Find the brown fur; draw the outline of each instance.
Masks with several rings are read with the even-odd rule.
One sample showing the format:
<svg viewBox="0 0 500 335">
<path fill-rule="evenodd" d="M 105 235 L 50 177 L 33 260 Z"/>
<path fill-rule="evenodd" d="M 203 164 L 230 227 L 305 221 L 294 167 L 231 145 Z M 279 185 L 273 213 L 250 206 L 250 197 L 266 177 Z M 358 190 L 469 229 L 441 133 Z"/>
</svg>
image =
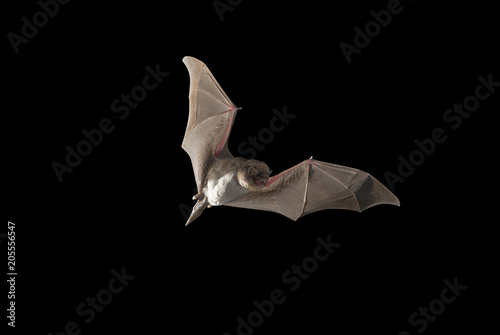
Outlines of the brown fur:
<svg viewBox="0 0 500 335">
<path fill-rule="evenodd" d="M 258 191 L 262 189 L 265 185 L 270 175 L 271 171 L 267 165 L 263 162 L 256 160 L 250 159 L 252 160 L 245 160 L 239 169 L 237 174 L 240 185 L 252 191 Z"/>
</svg>

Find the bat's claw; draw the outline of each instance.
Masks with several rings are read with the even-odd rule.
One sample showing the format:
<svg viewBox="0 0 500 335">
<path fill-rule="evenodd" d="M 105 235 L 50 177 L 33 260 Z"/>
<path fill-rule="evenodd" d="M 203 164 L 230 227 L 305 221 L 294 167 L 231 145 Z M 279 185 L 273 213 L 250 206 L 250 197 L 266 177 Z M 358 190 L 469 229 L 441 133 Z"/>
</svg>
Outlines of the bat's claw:
<svg viewBox="0 0 500 335">
<path fill-rule="evenodd" d="M 204 194 L 202 193 L 201 192 L 197 194 L 192 197 L 192 200 L 196 200 L 200 198 L 200 197 Z"/>
<path fill-rule="evenodd" d="M 211 208 L 213 206 L 210 204 L 206 206 L 208 207 L 206 208 Z"/>
</svg>

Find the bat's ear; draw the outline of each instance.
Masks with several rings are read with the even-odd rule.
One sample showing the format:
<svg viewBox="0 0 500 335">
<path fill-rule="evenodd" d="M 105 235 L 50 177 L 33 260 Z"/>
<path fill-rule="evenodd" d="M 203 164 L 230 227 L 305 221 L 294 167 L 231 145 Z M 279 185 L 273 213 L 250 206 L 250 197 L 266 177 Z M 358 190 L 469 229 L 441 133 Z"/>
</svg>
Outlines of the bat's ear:
<svg viewBox="0 0 500 335">
<path fill-rule="evenodd" d="M 248 171 L 250 176 L 252 176 L 252 177 L 257 175 L 259 174 L 257 169 L 251 166 L 252 167 L 249 167 Z"/>
</svg>

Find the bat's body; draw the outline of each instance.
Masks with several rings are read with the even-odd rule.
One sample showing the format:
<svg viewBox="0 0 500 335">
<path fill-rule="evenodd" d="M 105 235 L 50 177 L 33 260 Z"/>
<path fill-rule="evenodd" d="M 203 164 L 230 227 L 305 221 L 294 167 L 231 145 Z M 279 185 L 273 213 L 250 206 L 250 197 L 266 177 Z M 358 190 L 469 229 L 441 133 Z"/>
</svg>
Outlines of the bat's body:
<svg viewBox="0 0 500 335">
<path fill-rule="evenodd" d="M 238 173 L 243 163 L 243 159 L 238 157 L 239 158 L 219 159 L 214 160 L 214 163 L 208 173 L 207 184 L 203 189 L 203 193 L 207 198 L 208 203 L 212 206 L 219 206 L 227 204 L 246 195 L 252 191 L 240 185 L 238 178 Z"/>
<path fill-rule="evenodd" d="M 228 138 L 238 109 L 224 92 L 204 63 L 192 57 L 185 57 L 183 60 L 187 67 L 191 78 L 190 89 L 190 108 L 188 124 L 182 146 L 188 153 L 192 161 L 198 192 L 193 198 L 198 200 L 186 224 L 190 223 L 200 215 L 206 207 L 223 205 L 272 211 L 282 214 L 293 220 L 319 210 L 334 208 L 360 211 L 381 203 L 399 205 L 398 199 L 378 181 L 367 173 L 356 169 L 318 161 L 311 158 L 274 176 L 270 176 L 271 170 L 264 162 L 232 156 L 227 147 Z"/>
<path fill-rule="evenodd" d="M 193 221 L 207 207 L 227 205 L 251 193 L 260 191 L 267 183 L 270 171 L 264 163 L 254 160 L 248 160 L 240 157 L 223 159 L 215 158 L 208 171 L 206 182 L 201 192 L 194 196 L 193 199 L 197 199 L 198 201 L 186 225 Z M 263 175 L 259 175 L 257 168 L 262 168 Z M 247 169 L 253 170 L 247 176 Z"/>
</svg>

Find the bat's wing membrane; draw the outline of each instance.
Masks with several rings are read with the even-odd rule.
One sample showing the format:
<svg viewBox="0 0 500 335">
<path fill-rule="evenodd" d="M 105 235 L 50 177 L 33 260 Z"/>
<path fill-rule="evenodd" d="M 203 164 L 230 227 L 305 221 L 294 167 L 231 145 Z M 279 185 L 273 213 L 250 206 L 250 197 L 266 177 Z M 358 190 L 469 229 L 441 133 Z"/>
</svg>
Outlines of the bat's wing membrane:
<svg viewBox="0 0 500 335">
<path fill-rule="evenodd" d="M 183 60 L 189 72 L 190 78 L 189 109 L 189 117 L 185 135 L 183 140 L 182 147 L 190 156 L 199 193 L 200 192 L 207 175 L 208 170 L 215 157 L 228 158 L 233 157 L 227 147 L 228 140 L 235 117 L 237 109 L 236 107 L 222 89 L 206 65 L 202 62 L 192 57 L 184 57 Z"/>
<path fill-rule="evenodd" d="M 380 204 L 390 204 L 399 206 L 399 200 L 389 190 L 373 177 L 367 173 L 356 169 L 315 160 L 311 158 L 270 178 L 266 187 L 260 192 L 254 192 L 225 205 L 229 206 L 262 210 L 277 212 L 293 220 L 314 212 L 327 209 L 346 209 L 360 212 L 370 207 Z"/>
</svg>

